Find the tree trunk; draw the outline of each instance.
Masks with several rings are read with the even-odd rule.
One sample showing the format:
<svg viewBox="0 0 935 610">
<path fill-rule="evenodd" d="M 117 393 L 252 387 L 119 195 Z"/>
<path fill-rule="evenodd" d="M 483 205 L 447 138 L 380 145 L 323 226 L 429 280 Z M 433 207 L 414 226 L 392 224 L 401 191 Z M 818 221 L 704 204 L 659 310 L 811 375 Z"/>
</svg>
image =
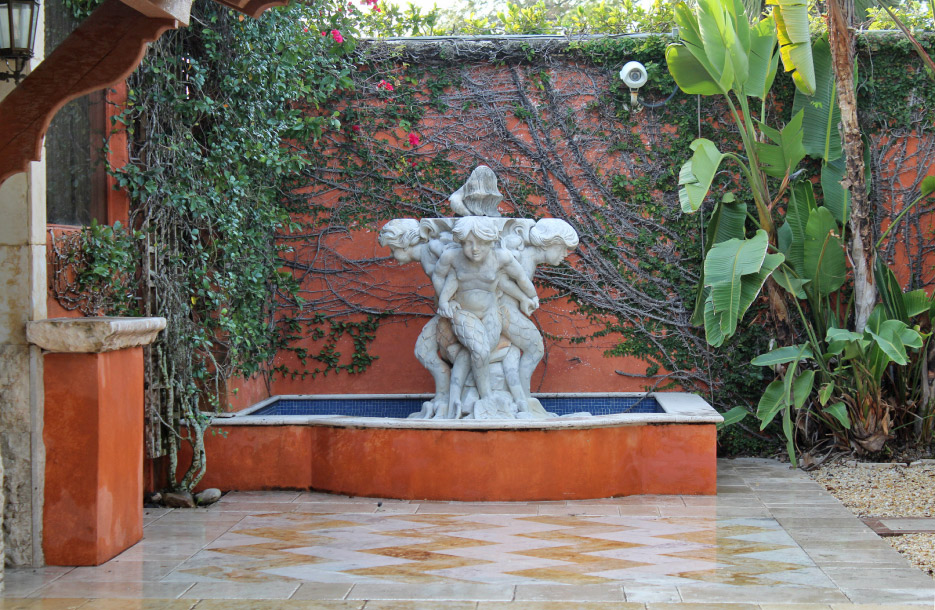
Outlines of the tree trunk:
<svg viewBox="0 0 935 610">
<path fill-rule="evenodd" d="M 876 300 L 873 270 L 875 253 L 866 184 L 862 137 L 858 121 L 856 94 L 854 82 L 856 43 L 852 27 L 854 21 L 854 0 L 828 0 L 828 27 L 834 74 L 841 114 L 844 141 L 843 146 L 846 163 L 845 177 L 841 184 L 850 193 L 851 211 L 849 220 L 850 236 L 848 248 L 854 273 L 855 330 L 862 333 Z"/>
</svg>

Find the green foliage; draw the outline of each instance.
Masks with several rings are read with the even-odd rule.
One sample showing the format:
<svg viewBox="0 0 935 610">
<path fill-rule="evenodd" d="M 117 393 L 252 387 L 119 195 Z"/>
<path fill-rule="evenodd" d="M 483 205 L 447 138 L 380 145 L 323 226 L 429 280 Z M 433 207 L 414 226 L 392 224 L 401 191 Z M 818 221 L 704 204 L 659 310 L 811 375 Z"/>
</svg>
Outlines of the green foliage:
<svg viewBox="0 0 935 610">
<path fill-rule="evenodd" d="M 130 316 L 139 315 L 140 310 L 137 289 L 139 259 L 137 249 L 140 234 L 125 227 L 117 221 L 113 226 L 101 225 L 95 221 L 76 235 L 76 239 L 65 247 L 61 257 L 65 267 L 61 272 L 57 283 L 67 284 L 58 288 L 63 292 L 57 295 L 67 309 L 77 308 L 87 315 L 101 315 Z M 69 306 L 69 300 L 75 303 L 74 307 Z"/>
<path fill-rule="evenodd" d="M 341 2 L 300 3 L 267 12 L 261 20 L 245 19 L 210 2 L 197 2 L 190 27 L 172 32 L 156 43 L 130 83 L 127 108 L 119 118 L 133 139 L 134 163 L 112 171 L 132 200 L 131 224 L 140 228 L 132 237 L 146 254 L 146 271 L 140 291 L 145 314 L 166 316 L 169 325 L 155 347 L 152 367 L 169 430 L 167 451 L 174 457 L 179 419 L 188 420 L 188 437 L 195 446 L 195 460 L 180 485 L 187 488 L 196 484 L 204 470 L 203 431 L 210 421 L 200 413 L 207 408 L 223 408 L 223 389 L 232 375 L 251 376 L 273 358 L 283 341 L 270 327 L 278 296 L 288 298 L 298 287 L 291 274 L 282 270 L 281 258 L 286 248 L 275 236 L 296 226 L 286 196 L 295 178 L 309 164 L 306 156 L 289 142 L 317 140 L 326 129 L 340 128 L 340 113 L 334 109 L 310 115 L 306 110 L 329 106 L 336 92 L 352 86 L 353 66 L 347 55 L 354 51 L 361 15 Z M 89 244 L 98 259 L 104 251 L 99 243 Z M 353 366 L 367 366 L 358 357 Z"/>
</svg>

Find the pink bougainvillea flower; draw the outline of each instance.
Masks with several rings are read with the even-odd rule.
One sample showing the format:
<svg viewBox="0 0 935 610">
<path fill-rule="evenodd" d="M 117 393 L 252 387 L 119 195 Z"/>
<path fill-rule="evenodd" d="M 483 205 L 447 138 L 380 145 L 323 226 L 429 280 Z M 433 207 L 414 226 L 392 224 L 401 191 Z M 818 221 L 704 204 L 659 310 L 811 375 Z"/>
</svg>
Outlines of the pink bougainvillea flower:
<svg viewBox="0 0 935 610">
<path fill-rule="evenodd" d="M 415 168 L 417 164 L 417 160 L 413 159 L 410 161 L 411 167 Z"/>
<path fill-rule="evenodd" d="M 336 43 L 340 44 L 344 42 L 344 38 L 341 34 L 337 29 L 333 29 L 331 32 L 332 37 Z"/>
<path fill-rule="evenodd" d="M 361 128 L 360 125 L 353 125 L 352 128 L 353 132 L 358 134 L 361 132 Z"/>
<path fill-rule="evenodd" d="M 408 133 L 408 141 L 412 147 L 416 147 L 420 142 L 420 136 L 413 132 Z"/>
<path fill-rule="evenodd" d="M 304 27 L 303 29 L 303 33 L 304 31 L 305 33 L 309 32 L 309 28 L 308 27 Z"/>
<path fill-rule="evenodd" d="M 378 13 L 382 12 L 380 8 L 378 6 L 374 6 L 373 9 L 373 11 Z"/>
<path fill-rule="evenodd" d="M 394 86 L 383 79 L 382 78 L 376 86 L 378 89 L 382 89 L 388 91 L 392 91 L 394 90 Z"/>
</svg>

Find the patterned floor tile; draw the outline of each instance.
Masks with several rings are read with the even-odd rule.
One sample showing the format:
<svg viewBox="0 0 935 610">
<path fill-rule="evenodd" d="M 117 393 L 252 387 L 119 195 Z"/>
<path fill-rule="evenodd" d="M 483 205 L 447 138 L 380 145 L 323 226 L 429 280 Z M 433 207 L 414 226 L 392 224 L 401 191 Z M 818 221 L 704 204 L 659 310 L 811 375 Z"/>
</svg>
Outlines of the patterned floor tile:
<svg viewBox="0 0 935 610">
<path fill-rule="evenodd" d="M 737 586 L 797 585 L 825 588 L 833 585 L 772 518 L 669 517 L 606 515 L 425 514 L 291 513 L 249 516 L 164 578 L 165 582 L 312 583 L 357 584 L 397 583 L 418 585 L 464 583 L 495 585 L 576 585 L 581 586 L 643 584 L 672 587 L 695 582 Z"/>
</svg>

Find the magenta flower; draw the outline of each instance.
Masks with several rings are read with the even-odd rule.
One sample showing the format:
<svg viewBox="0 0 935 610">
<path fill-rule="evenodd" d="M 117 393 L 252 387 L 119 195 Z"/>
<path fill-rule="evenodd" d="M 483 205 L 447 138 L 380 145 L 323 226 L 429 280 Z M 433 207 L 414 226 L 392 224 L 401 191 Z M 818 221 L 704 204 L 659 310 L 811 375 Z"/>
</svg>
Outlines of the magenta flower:
<svg viewBox="0 0 935 610">
<path fill-rule="evenodd" d="M 330 32 L 332 37 L 336 43 L 340 44 L 344 42 L 344 39 L 340 32 L 336 29 L 334 29 Z"/>
<path fill-rule="evenodd" d="M 393 85 L 382 79 L 381 79 L 377 85 L 375 86 L 379 89 L 382 89 L 388 91 L 393 91 L 394 89 Z"/>
<path fill-rule="evenodd" d="M 420 143 L 420 139 L 419 135 L 411 131 L 408 135 L 408 141 L 412 147 L 416 147 Z"/>
</svg>

